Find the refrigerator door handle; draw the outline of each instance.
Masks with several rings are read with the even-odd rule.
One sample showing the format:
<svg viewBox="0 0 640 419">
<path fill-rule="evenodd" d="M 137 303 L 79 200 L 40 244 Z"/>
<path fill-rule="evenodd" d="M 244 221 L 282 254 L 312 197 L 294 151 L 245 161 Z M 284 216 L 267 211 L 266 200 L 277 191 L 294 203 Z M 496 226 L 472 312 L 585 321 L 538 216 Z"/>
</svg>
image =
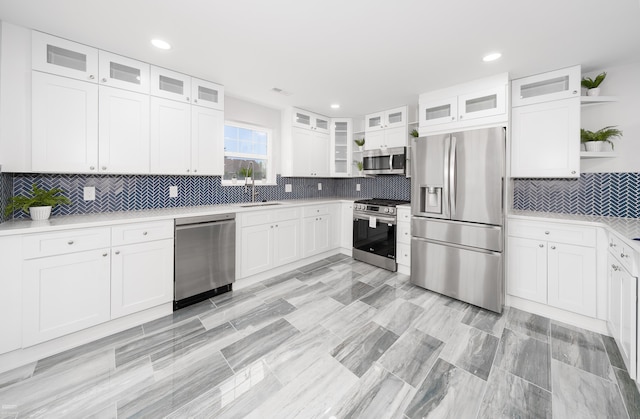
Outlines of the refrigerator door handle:
<svg viewBox="0 0 640 419">
<path fill-rule="evenodd" d="M 451 136 L 451 141 L 449 163 L 449 188 L 450 210 L 450 214 L 452 218 L 456 211 L 456 161 L 457 141 L 455 136 Z"/>
</svg>

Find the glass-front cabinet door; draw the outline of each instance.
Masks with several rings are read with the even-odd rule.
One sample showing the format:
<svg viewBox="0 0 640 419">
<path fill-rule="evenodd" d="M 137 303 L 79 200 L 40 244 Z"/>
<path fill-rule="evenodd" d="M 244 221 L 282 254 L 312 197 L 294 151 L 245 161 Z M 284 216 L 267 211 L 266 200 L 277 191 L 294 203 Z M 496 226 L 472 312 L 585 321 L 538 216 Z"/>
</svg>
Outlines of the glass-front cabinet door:
<svg viewBox="0 0 640 419">
<path fill-rule="evenodd" d="M 352 147 L 353 141 L 349 140 L 352 138 L 352 120 L 349 118 L 333 118 L 331 121 L 331 142 L 332 158 L 330 166 L 330 171 L 332 176 L 341 177 L 346 177 L 351 176 L 352 170 Z"/>
<path fill-rule="evenodd" d="M 458 111 L 457 107 L 458 103 L 458 98 L 454 96 L 455 97 L 445 98 L 440 100 L 424 103 L 420 103 L 419 112 L 419 123 L 421 127 L 425 126 L 429 126 L 453 122 L 457 120 L 457 115 Z"/>
<path fill-rule="evenodd" d="M 396 108 L 384 112 L 384 124 L 383 128 L 393 128 L 405 126 L 407 125 L 407 107 L 405 106 L 403 107 Z"/>
<path fill-rule="evenodd" d="M 215 83 L 195 78 L 191 78 L 191 85 L 192 91 L 191 96 L 193 101 L 192 103 L 196 105 L 220 110 L 224 110 L 224 87 Z"/>
<path fill-rule="evenodd" d="M 104 85 L 147 94 L 149 93 L 150 65 L 146 63 L 100 50 L 99 53 L 99 83 Z"/>
<path fill-rule="evenodd" d="M 519 79 L 512 81 L 512 106 L 514 107 L 580 96 L 581 67 L 579 65 Z"/>
<path fill-rule="evenodd" d="M 462 95 L 458 97 L 458 118 L 462 121 L 470 119 L 487 117 L 497 115 L 505 114 L 505 101 L 506 91 L 504 86 L 499 86 L 493 89 Z"/>
<path fill-rule="evenodd" d="M 151 87 L 150 91 L 151 95 L 184 102 L 191 103 L 191 77 L 187 75 L 162 68 L 153 66 L 151 66 Z"/>
<path fill-rule="evenodd" d="M 32 69 L 44 72 L 91 82 L 97 82 L 98 74 L 98 49 L 35 31 L 32 31 Z"/>
<path fill-rule="evenodd" d="M 365 120 L 365 132 L 378 130 L 382 129 L 385 121 L 385 117 L 384 112 L 379 112 L 372 114 L 366 115 Z"/>
<path fill-rule="evenodd" d="M 312 129 L 313 125 L 313 114 L 309 112 L 303 110 L 297 109 L 293 109 L 293 119 L 292 124 L 298 127 L 308 129 Z"/>
<path fill-rule="evenodd" d="M 329 124 L 330 126 L 329 118 L 319 115 L 314 115 L 314 124 L 315 130 L 322 132 L 329 133 Z"/>
</svg>

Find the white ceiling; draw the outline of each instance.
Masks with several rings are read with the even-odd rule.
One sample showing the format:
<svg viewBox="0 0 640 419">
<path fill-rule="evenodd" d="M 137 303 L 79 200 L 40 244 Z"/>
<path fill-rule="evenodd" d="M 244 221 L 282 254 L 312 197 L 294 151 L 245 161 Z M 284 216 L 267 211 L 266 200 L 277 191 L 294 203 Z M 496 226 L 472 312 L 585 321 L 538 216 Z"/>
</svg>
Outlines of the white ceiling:
<svg viewBox="0 0 640 419">
<path fill-rule="evenodd" d="M 581 63 L 585 72 L 640 60 L 640 2 L 636 0 L 242 0 L 0 0 L 0 19 L 224 84 L 228 95 L 279 108 L 294 105 L 330 116 L 358 116 L 399 105 L 415 104 L 420 93 L 507 71 L 515 78 Z M 169 52 L 160 51 L 149 45 L 152 37 L 164 38 L 174 46 Z M 481 57 L 491 51 L 501 51 L 504 57 L 493 63 L 483 63 Z M 271 92 L 274 86 L 294 93 L 288 97 Z M 338 102 L 342 105 L 340 110 L 331 110 L 328 105 Z"/>
</svg>

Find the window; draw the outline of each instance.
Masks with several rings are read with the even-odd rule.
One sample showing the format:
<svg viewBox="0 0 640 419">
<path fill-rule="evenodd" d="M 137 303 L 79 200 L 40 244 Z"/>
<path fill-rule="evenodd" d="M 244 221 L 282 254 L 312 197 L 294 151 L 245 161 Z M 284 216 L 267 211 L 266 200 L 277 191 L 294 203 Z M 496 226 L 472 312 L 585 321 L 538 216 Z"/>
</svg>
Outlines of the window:
<svg viewBox="0 0 640 419">
<path fill-rule="evenodd" d="M 255 181 L 265 184 L 275 184 L 275 179 L 272 160 L 272 133 L 270 129 L 251 125 L 226 121 L 224 132 L 224 147 L 225 151 L 223 185 L 231 185 L 244 182 L 247 177 L 253 177 Z"/>
</svg>

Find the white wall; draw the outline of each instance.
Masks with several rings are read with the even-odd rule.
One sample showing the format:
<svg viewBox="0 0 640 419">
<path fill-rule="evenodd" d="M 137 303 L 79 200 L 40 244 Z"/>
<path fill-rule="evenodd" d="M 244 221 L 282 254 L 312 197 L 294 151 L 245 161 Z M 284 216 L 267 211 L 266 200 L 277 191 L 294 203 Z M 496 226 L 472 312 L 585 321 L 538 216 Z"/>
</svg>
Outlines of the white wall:
<svg viewBox="0 0 640 419">
<path fill-rule="evenodd" d="M 225 120 L 239 122 L 261 126 L 272 130 L 273 152 L 273 162 L 275 166 L 275 173 L 280 174 L 281 138 L 281 111 L 279 110 L 225 95 Z"/>
<path fill-rule="evenodd" d="M 581 172 L 640 172 L 640 62 L 623 66 L 604 68 L 593 72 L 582 74 L 592 78 L 603 71 L 607 71 L 607 77 L 601 85 L 601 96 L 617 96 L 620 100 L 615 103 L 583 107 L 581 114 L 581 127 L 594 131 L 606 126 L 615 125 L 623 132 L 623 136 L 615 141 L 615 150 L 618 154 L 617 158 L 605 159 L 581 159 Z"/>
</svg>

